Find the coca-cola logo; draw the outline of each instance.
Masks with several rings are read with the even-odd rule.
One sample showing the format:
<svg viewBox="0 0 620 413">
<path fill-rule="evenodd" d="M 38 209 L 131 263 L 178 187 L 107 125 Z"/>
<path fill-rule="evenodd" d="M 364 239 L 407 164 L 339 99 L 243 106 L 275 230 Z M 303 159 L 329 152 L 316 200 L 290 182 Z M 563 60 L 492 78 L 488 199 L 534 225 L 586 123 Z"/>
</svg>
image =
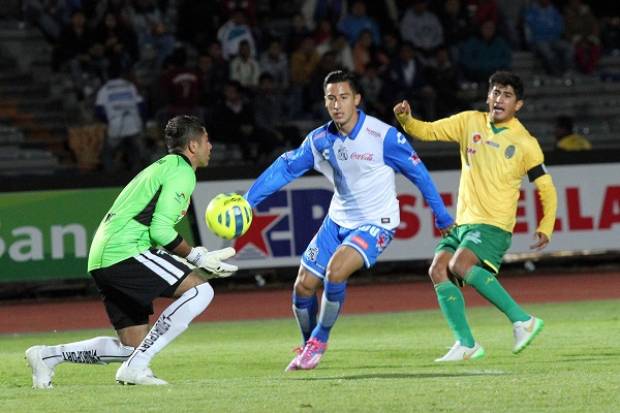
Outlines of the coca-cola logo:
<svg viewBox="0 0 620 413">
<path fill-rule="evenodd" d="M 374 154 L 369 152 L 365 153 L 360 153 L 354 152 L 350 154 L 350 159 L 355 160 L 372 161 L 374 156 Z"/>
</svg>

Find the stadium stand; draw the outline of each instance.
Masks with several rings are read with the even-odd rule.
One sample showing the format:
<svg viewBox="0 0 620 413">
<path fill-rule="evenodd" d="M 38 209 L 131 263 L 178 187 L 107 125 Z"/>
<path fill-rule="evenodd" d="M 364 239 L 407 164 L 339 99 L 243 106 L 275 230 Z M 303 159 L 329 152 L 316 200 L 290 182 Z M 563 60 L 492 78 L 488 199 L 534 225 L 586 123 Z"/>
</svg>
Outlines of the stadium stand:
<svg viewBox="0 0 620 413">
<path fill-rule="evenodd" d="M 68 143 L 68 128 L 92 124 L 94 111 L 94 95 L 106 79 L 105 68 L 111 58 L 106 52 L 102 56 L 95 46 L 103 26 L 105 12 L 114 13 L 118 21 L 124 21 L 123 42 L 131 43 L 134 30 L 142 53 L 121 53 L 127 68 L 133 68 L 134 79 L 147 102 L 146 131 L 153 158 L 161 152 L 158 131 L 167 97 L 161 95 L 160 83 L 174 63 L 159 54 L 168 49 L 172 40 L 187 49 L 188 65 L 197 69 L 203 76 L 199 102 L 205 108 L 205 122 L 211 124 L 217 106 L 222 104 L 222 79 L 230 78 L 228 66 L 232 59 L 222 60 L 220 52 L 212 52 L 218 31 L 229 19 L 235 2 L 222 2 L 196 9 L 194 15 L 188 12 L 189 2 L 179 1 L 164 9 L 156 2 L 142 2 L 153 6 L 142 11 L 134 2 L 116 2 L 106 10 L 85 10 L 88 39 L 91 64 L 82 68 L 78 80 L 71 65 L 54 67 L 54 50 L 59 41 L 25 10 L 25 6 L 39 2 L 29 1 L 20 9 L 15 1 L 0 17 L 0 123 L 3 127 L 3 147 L 7 148 L 0 162 L 0 173 L 46 174 L 61 173 L 78 169 L 78 162 Z M 575 118 L 575 131 L 589 138 L 595 149 L 620 148 L 620 141 L 615 133 L 620 126 L 620 51 L 614 43 L 617 29 L 610 20 L 600 19 L 610 28 L 601 35 L 606 48 L 591 75 L 573 69 L 561 75 L 548 75 L 533 52 L 521 49 L 523 42 L 511 40 L 512 50 L 511 69 L 521 75 L 526 85 L 526 104 L 519 118 L 539 140 L 545 152 L 554 149 L 553 122 L 557 116 L 565 115 Z M 338 37 L 338 22 L 347 16 L 346 10 L 340 10 L 340 19 L 324 19 L 320 26 L 304 1 L 297 1 L 275 11 L 270 0 L 256 0 L 245 11 L 256 45 L 258 62 L 266 54 L 272 39 L 280 39 L 290 68 L 292 55 L 303 38 L 310 36 L 321 45 L 320 52 L 325 53 Z M 283 86 L 286 110 L 282 113 L 286 123 L 294 125 L 303 135 L 315 126 L 321 115 L 316 103 L 316 93 L 307 91 L 312 85 Z M 236 143 L 226 143 L 226 136 L 216 136 L 213 165 L 255 164 L 257 159 L 243 152 Z M 457 65 L 459 83 L 457 95 L 469 108 L 484 109 L 485 83 L 468 80 Z M 369 67 L 378 72 L 387 91 L 386 68 L 395 57 L 394 48 L 380 44 L 369 51 Z M 141 23 L 147 13 L 155 15 L 168 34 L 145 37 Z M 368 9 L 378 23 L 384 40 L 394 16 L 389 17 L 381 7 L 373 6 Z M 419 142 L 416 147 L 423 156 L 441 155 L 451 150 L 450 145 L 428 145 Z M 465 23 L 469 19 L 493 19 L 502 28 L 501 14 L 485 16 L 482 10 L 474 16 L 456 13 Z M 193 38 L 190 32 L 201 13 L 211 16 Z M 59 31 L 75 10 L 67 9 L 61 17 L 51 15 Z M 253 104 L 258 91 L 252 86 L 243 90 L 245 103 Z M 428 8 L 446 24 L 442 1 Z M 395 0 L 401 21 L 410 2 Z M 446 31 L 445 44 L 452 54 L 458 49 Z M 390 107 L 394 96 L 379 91 L 378 96 Z M 433 59 L 424 55 L 422 61 L 431 65 Z M 475 35 L 466 31 L 461 34 L 464 39 Z M 157 39 L 166 39 L 163 50 Z M 505 27 L 497 35 L 506 36 Z M 331 24 L 331 29 L 325 32 L 325 24 Z M 12 136 L 24 136 L 20 141 Z"/>
</svg>

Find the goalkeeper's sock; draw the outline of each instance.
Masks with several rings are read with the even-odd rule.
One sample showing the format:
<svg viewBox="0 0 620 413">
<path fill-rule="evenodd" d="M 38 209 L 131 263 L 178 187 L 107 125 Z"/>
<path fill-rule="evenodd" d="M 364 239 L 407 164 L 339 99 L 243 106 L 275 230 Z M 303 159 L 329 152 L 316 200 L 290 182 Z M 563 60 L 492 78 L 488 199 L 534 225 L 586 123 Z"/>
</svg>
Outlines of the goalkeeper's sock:
<svg viewBox="0 0 620 413">
<path fill-rule="evenodd" d="M 46 365 L 52 369 L 57 365 L 63 362 L 68 362 L 86 364 L 106 364 L 110 362 L 123 362 L 131 355 L 134 349 L 133 347 L 125 346 L 115 337 L 107 337 L 103 336 L 81 341 L 53 346 L 45 346 L 41 351 L 41 357 Z"/>
<path fill-rule="evenodd" d="M 465 307 L 464 298 L 460 288 L 455 285 L 450 281 L 445 281 L 435 285 L 435 290 L 441 310 L 449 325 L 456 339 L 464 346 L 469 347 L 473 347 L 475 343 L 465 315 Z"/>
<path fill-rule="evenodd" d="M 127 362 L 127 365 L 136 368 L 143 368 L 147 367 L 154 356 L 184 331 L 188 328 L 189 324 L 193 319 L 204 311 L 210 303 L 214 295 L 212 287 L 207 283 L 203 283 L 187 291 L 165 309 L 160 316 L 150 331 L 133 353 Z"/>
<path fill-rule="evenodd" d="M 343 306 L 346 294 L 346 282 L 339 283 L 335 283 L 325 279 L 324 285 L 324 289 L 318 323 L 310 336 L 322 342 L 327 342 L 328 340 L 331 329 L 335 323 Z"/>
<path fill-rule="evenodd" d="M 303 342 L 304 343 L 309 339 L 311 334 L 317 323 L 317 315 L 318 301 L 316 293 L 309 297 L 301 296 L 297 295 L 293 290 L 292 301 L 293 302 L 292 309 L 302 334 Z"/>
<path fill-rule="evenodd" d="M 473 266 L 466 275 L 465 280 L 467 284 L 471 285 L 486 299 L 493 304 L 508 317 L 511 322 L 524 321 L 530 319 L 530 315 L 525 312 L 514 300 L 502 286 L 494 275 L 488 271 L 478 266 Z"/>
</svg>

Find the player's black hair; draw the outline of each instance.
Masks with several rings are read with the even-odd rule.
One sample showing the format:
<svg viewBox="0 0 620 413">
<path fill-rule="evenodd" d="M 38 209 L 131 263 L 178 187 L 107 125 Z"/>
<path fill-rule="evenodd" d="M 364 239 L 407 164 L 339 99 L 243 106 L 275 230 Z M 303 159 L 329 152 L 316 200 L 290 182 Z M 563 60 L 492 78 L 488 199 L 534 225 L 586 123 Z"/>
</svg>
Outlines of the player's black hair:
<svg viewBox="0 0 620 413">
<path fill-rule="evenodd" d="M 524 86 L 522 81 L 520 77 L 512 72 L 506 71 L 497 71 L 491 75 L 489 79 L 489 90 L 493 88 L 495 85 L 510 86 L 512 87 L 515 93 L 517 100 L 522 100 L 524 97 Z"/>
<path fill-rule="evenodd" d="M 179 153 L 185 150 L 185 149 L 191 140 L 198 140 L 205 131 L 205 127 L 197 117 L 188 115 L 179 115 L 169 120 L 165 126 L 164 135 L 165 141 L 167 148 L 170 153 Z"/>
<path fill-rule="evenodd" d="M 356 78 L 354 74 L 346 70 L 336 70 L 327 74 L 325 78 L 323 84 L 323 90 L 325 90 L 328 84 L 335 83 L 348 82 L 354 94 L 360 94 L 360 88 Z"/>
</svg>

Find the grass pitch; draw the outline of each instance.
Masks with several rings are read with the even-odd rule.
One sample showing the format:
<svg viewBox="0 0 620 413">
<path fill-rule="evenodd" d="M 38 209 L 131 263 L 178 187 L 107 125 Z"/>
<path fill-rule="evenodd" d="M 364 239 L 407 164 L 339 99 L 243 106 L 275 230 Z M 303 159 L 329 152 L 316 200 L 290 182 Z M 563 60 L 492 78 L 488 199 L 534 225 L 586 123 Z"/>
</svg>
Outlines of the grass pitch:
<svg viewBox="0 0 620 413">
<path fill-rule="evenodd" d="M 293 320 L 196 324 L 158 356 L 152 366 L 158 376 L 173 384 L 163 387 L 119 386 L 113 381 L 117 365 L 100 366 L 63 364 L 57 367 L 53 390 L 32 390 L 29 370 L 23 358 L 23 351 L 32 344 L 55 344 L 88 338 L 98 335 L 113 335 L 113 330 L 94 330 L 66 333 L 0 336 L 0 399 L 3 412 L 382 412 L 620 412 L 620 301 L 608 301 L 534 305 L 526 308 L 545 320 L 545 330 L 520 356 L 511 355 L 512 329 L 503 316 L 492 307 L 471 309 L 468 313 L 475 337 L 485 346 L 488 355 L 482 360 L 447 365 L 434 363 L 434 358 L 442 355 L 454 341 L 439 311 L 429 311 L 341 317 L 333 332 L 329 348 L 317 370 L 285 373 L 283 369 L 293 356 L 291 348 L 298 343 L 298 332 Z"/>
</svg>

